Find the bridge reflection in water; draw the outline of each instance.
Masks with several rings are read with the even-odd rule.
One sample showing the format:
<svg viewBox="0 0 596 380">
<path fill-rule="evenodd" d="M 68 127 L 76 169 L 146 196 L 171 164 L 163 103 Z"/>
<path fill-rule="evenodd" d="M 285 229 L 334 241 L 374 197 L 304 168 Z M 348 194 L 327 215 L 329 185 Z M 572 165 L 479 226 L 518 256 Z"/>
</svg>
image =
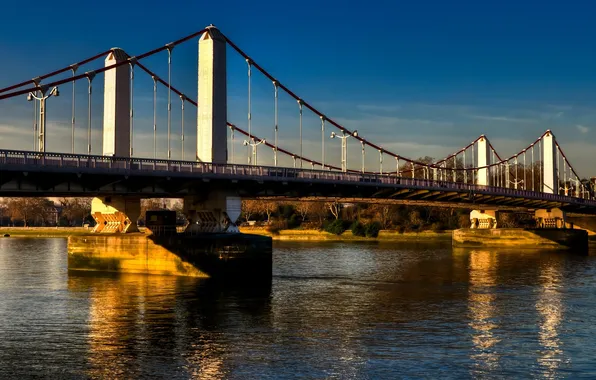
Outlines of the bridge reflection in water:
<svg viewBox="0 0 596 380">
<path fill-rule="evenodd" d="M 543 377 L 548 378 L 555 378 L 559 377 L 557 371 L 565 359 L 563 355 L 563 349 L 559 336 L 559 332 L 564 316 L 564 306 L 561 293 L 564 289 L 564 279 L 563 266 L 561 261 L 553 261 L 547 266 L 543 266 L 539 280 L 540 285 L 536 305 L 536 310 L 539 316 L 539 339 L 541 346 L 540 355 L 537 360 L 543 371 Z"/>
<path fill-rule="evenodd" d="M 498 255 L 494 252 L 473 250 L 469 255 L 469 293 L 468 304 L 470 321 L 469 325 L 473 329 L 472 340 L 474 348 L 471 354 L 471 358 L 475 364 L 472 374 L 476 376 L 487 374 L 499 367 L 499 360 L 495 346 L 499 341 L 498 335 L 494 330 L 498 328 L 498 322 L 496 314 L 496 294 L 494 288 L 497 284 Z"/>
<path fill-rule="evenodd" d="M 596 353 L 583 341 L 574 336 L 572 328 L 563 323 L 579 323 L 564 312 L 570 302 L 563 291 L 592 292 L 596 287 L 594 281 L 584 279 L 585 271 L 596 270 L 593 256 L 571 256 L 557 252 L 452 249 L 446 246 L 422 244 L 346 244 L 288 243 L 276 243 L 273 281 L 265 286 L 254 286 L 249 282 L 232 286 L 199 279 L 164 276 L 82 274 L 74 271 L 68 274 L 68 290 L 72 297 L 88 300 L 83 334 L 88 352 L 86 374 L 91 377 L 115 377 L 126 378 L 144 376 L 214 378 L 229 377 L 253 377 L 284 373 L 317 377 L 382 377 L 397 373 L 409 376 L 424 373 L 481 377 L 491 375 L 556 377 L 572 368 L 571 357 L 578 357 L 577 346 L 582 356 Z M 584 316 L 594 304 L 584 304 L 575 312 Z"/>
<path fill-rule="evenodd" d="M 151 276 L 131 274 L 113 275 L 100 275 L 96 273 L 70 272 L 68 282 L 68 289 L 74 293 L 87 293 L 89 300 L 88 321 L 89 331 L 87 335 L 89 350 L 87 376 L 94 378 L 131 378 L 150 374 L 157 377 L 186 376 L 194 378 L 220 378 L 226 375 L 223 361 L 229 348 L 223 333 L 217 331 L 220 326 L 240 324 L 237 328 L 241 330 L 251 324 L 265 322 L 263 317 L 269 314 L 271 285 L 261 282 L 258 286 L 240 285 L 229 287 L 209 280 L 187 277 Z M 228 308 L 222 308 L 222 298 L 233 303 L 226 303 Z"/>
</svg>

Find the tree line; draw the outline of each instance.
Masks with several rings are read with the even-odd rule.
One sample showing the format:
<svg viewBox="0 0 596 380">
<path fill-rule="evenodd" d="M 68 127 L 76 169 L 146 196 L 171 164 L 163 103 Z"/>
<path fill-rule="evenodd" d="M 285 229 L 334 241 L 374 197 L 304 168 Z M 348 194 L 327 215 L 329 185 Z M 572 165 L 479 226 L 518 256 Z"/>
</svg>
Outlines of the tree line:
<svg viewBox="0 0 596 380">
<path fill-rule="evenodd" d="M 237 224 L 260 224 L 272 229 L 310 229 L 327 230 L 331 232 L 343 231 L 350 228 L 354 231 L 365 233 L 368 225 L 371 229 L 392 229 L 401 232 L 414 232 L 426 230 L 438 231 L 470 227 L 469 215 L 470 209 L 453 208 L 449 207 L 405 204 L 380 204 L 327 202 L 317 201 L 283 201 L 262 199 L 264 200 L 242 200 L 242 212 Z M 0 226 L 53 226 L 72 227 L 87 224 L 93 226 L 95 222 L 91 214 L 91 198 L 60 198 L 52 200 L 47 198 L 5 198 L 0 200 Z M 180 223 L 184 223 L 185 219 L 182 200 L 155 198 L 141 200 L 141 214 L 138 221 L 143 226 L 146 210 L 172 210 L 177 212 Z M 532 217 L 528 214 L 510 214 L 502 213 L 499 217 L 499 225 L 503 227 L 513 227 L 532 224 Z"/>
<path fill-rule="evenodd" d="M 0 225 L 21 226 L 29 227 L 36 226 L 80 226 L 86 223 L 92 223 L 91 213 L 91 198 L 60 198 L 57 202 L 47 198 L 4 198 L 0 203 Z"/>
<path fill-rule="evenodd" d="M 86 224 L 93 226 L 95 222 L 91 214 L 91 206 L 92 198 L 56 198 L 52 199 L 37 197 L 7 198 L 0 199 L 0 226 L 14 226 L 35 227 L 48 226 L 71 227 L 82 226 Z M 171 201 L 167 199 L 158 198 L 141 200 L 141 215 L 138 221 L 143 224 L 146 210 L 157 210 L 170 209 L 176 211 L 180 216 L 182 213 L 182 202 L 179 200 Z"/>
<path fill-rule="evenodd" d="M 403 232 L 430 230 L 447 230 L 465 227 L 469 227 L 469 210 L 456 208 L 397 204 L 379 204 L 302 201 L 248 200 L 243 200 L 241 219 L 244 224 L 264 224 L 273 229 L 282 229 L 303 228 L 313 229 L 338 230 L 340 225 L 345 229 L 350 228 L 356 222 L 366 225 L 376 223 L 380 229 L 393 229 Z"/>
</svg>

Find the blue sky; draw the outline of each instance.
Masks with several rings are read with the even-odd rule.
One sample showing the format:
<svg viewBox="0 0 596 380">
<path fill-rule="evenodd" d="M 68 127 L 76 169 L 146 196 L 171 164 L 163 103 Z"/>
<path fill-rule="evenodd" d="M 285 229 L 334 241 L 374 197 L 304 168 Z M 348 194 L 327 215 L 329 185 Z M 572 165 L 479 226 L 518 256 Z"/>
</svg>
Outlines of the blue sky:
<svg viewBox="0 0 596 380">
<path fill-rule="evenodd" d="M 0 87 L 61 67 L 117 45 L 132 54 L 139 54 L 215 23 L 220 29 L 287 86 L 333 118 L 387 148 L 412 157 L 445 155 L 484 133 L 504 155 L 515 153 L 547 129 L 552 129 L 575 166 L 585 176 L 596 175 L 592 163 L 596 158 L 592 143 L 596 135 L 596 50 L 594 46 L 596 3 L 588 1 L 383 1 L 377 2 L 313 1 L 291 2 L 269 1 L 254 2 L 238 1 L 217 2 L 155 1 L 106 1 L 95 4 L 70 1 L 40 2 L 34 6 L 12 1 L 3 5 L 3 21 L 0 25 L 0 56 L 4 57 L 0 74 Z M 31 148 L 31 105 L 21 98 L 0 104 L 0 147 Z M 230 50 L 228 60 L 230 122 L 246 126 L 246 63 Z M 151 152 L 151 84 L 149 78 L 137 80 L 135 109 L 139 134 L 134 141 L 141 153 Z M 258 134 L 272 140 L 272 84 L 256 74 L 253 81 L 254 110 L 253 127 Z M 196 98 L 196 42 L 190 42 L 174 49 L 173 84 Z M 66 150 L 70 125 L 70 87 L 64 86 L 47 119 L 53 128 L 49 143 L 51 150 Z M 297 108 L 294 102 L 283 98 L 280 108 L 281 146 L 297 146 Z M 77 143 L 82 152 L 85 142 L 86 85 L 77 84 Z M 318 119 L 306 115 L 305 124 L 309 142 L 305 151 L 320 158 Z M 98 154 L 101 143 L 101 90 L 94 92 L 94 147 Z M 166 75 L 166 54 L 149 59 L 146 64 L 161 75 Z M 162 88 L 158 93 L 160 136 L 165 127 L 165 92 Z M 339 161 L 338 143 L 329 140 L 329 158 Z M 186 150 L 192 152 L 192 132 L 188 132 Z M 187 132 L 194 121 L 194 115 L 186 114 Z M 173 114 L 173 125 L 179 125 L 179 113 Z M 263 152 L 263 160 L 271 159 Z"/>
</svg>

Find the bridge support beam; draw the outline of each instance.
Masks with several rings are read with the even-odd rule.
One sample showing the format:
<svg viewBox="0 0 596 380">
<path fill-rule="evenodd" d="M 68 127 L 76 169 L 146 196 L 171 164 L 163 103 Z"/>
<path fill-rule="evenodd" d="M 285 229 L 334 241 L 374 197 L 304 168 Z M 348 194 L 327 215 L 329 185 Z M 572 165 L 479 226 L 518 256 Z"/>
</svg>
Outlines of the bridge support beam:
<svg viewBox="0 0 596 380">
<path fill-rule="evenodd" d="M 184 198 L 184 212 L 189 222 L 186 232 L 195 233 L 238 233 L 239 231 L 236 222 L 240 215 L 241 211 L 241 198 L 233 193 L 222 191 L 214 191 L 204 196 L 189 196 Z"/>
<path fill-rule="evenodd" d="M 197 138 L 197 161 L 221 164 L 227 163 L 227 95 L 226 72 L 226 41 L 217 28 L 210 26 L 201 37 L 199 41 L 198 76 Z"/>
<path fill-rule="evenodd" d="M 470 214 L 471 228 L 474 229 L 491 229 L 497 228 L 497 222 L 498 210 L 472 210 Z"/>
<path fill-rule="evenodd" d="M 543 152 L 543 193 L 558 194 L 559 192 L 558 172 L 557 163 L 557 148 L 556 146 L 555 137 L 549 129 L 545 134 L 542 140 Z"/>
<path fill-rule="evenodd" d="M 539 209 L 535 211 L 536 224 L 538 228 L 566 228 L 567 224 L 567 220 L 566 213 L 560 209 L 556 208 L 552 209 Z"/>
<path fill-rule="evenodd" d="M 91 214 L 97 223 L 92 232 L 99 233 L 125 233 L 138 232 L 137 220 L 140 216 L 140 197 L 110 196 L 112 197 L 93 198 L 91 208 Z"/>
<path fill-rule="evenodd" d="M 103 156 L 129 157 L 131 153 L 130 112 L 132 112 L 130 106 L 130 94 L 129 65 L 123 65 L 105 72 L 104 91 L 103 141 Z M 121 49 L 114 47 L 105 59 L 105 66 L 110 66 L 127 60 L 127 54 Z"/>
<path fill-rule="evenodd" d="M 486 166 L 491 164 L 491 154 L 489 147 L 490 145 L 488 140 L 484 135 L 479 138 L 477 145 L 477 152 L 478 158 L 477 163 L 478 167 Z M 478 173 L 476 177 L 476 185 L 491 186 L 491 179 L 490 172 L 489 168 L 481 168 L 483 169 L 478 169 Z"/>
</svg>

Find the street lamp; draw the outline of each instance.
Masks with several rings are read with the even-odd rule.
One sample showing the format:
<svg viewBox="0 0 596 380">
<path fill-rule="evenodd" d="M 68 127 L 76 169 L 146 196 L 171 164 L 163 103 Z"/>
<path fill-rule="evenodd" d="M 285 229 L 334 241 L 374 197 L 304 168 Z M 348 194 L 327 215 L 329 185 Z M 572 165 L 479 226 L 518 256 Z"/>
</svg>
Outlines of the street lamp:
<svg viewBox="0 0 596 380">
<path fill-rule="evenodd" d="M 59 96 L 59 92 L 58 87 L 53 87 L 47 94 L 48 86 L 44 85 L 45 86 L 41 86 L 39 91 L 41 95 L 39 98 L 35 93 L 31 92 L 27 95 L 27 100 L 30 101 L 36 100 L 40 101 L 39 113 L 40 125 L 38 138 L 39 140 L 39 151 L 43 153 L 46 151 L 46 100 L 52 96 Z"/>
<path fill-rule="evenodd" d="M 514 189 L 518 190 L 518 185 L 524 183 L 524 180 L 512 180 L 514 181 L 509 180 L 508 182 L 512 184 L 514 184 Z M 508 185 L 507 187 L 509 187 Z"/>
<path fill-rule="evenodd" d="M 342 136 L 338 135 L 334 132 L 331 133 L 330 138 L 337 138 L 341 139 L 341 167 L 343 172 L 347 172 L 347 154 L 348 156 L 347 147 L 347 140 L 350 136 L 357 137 L 358 137 L 358 133 L 356 130 L 351 133 L 351 135 L 345 135 L 346 131 L 342 131 Z"/>
<path fill-rule="evenodd" d="M 255 167 L 257 164 L 257 149 L 258 145 L 265 143 L 265 139 L 260 140 L 259 142 L 255 142 L 254 138 L 251 138 L 250 142 L 246 140 L 244 140 L 243 145 L 246 146 L 251 146 L 252 150 L 252 155 Z M 251 163 L 250 158 L 249 160 L 249 166 Z"/>
</svg>

